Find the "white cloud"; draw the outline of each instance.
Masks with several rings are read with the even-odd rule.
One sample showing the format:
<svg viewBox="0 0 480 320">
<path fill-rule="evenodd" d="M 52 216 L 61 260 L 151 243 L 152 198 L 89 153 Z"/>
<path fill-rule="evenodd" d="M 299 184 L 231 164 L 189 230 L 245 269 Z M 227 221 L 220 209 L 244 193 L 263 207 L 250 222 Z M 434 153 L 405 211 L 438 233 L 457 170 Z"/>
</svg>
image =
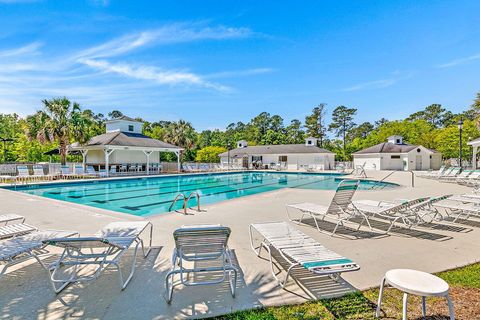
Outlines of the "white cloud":
<svg viewBox="0 0 480 320">
<path fill-rule="evenodd" d="M 188 72 L 172 71 L 164 71 L 154 67 L 148 66 L 133 66 L 123 63 L 112 64 L 107 61 L 103 60 L 83 59 L 85 60 L 79 60 L 86 65 L 100 70 L 106 72 L 119 74 L 138 79 L 147 80 L 152 80 L 160 84 L 169 85 L 194 85 L 221 91 L 229 91 L 228 87 L 218 84 L 206 81 L 200 76 L 196 74 Z"/>
<path fill-rule="evenodd" d="M 449 62 L 435 66 L 438 68 L 446 68 L 455 66 L 465 64 L 472 61 L 479 60 L 480 60 L 480 54 L 476 54 L 468 57 L 463 58 L 455 59 Z"/>
<path fill-rule="evenodd" d="M 396 79 L 390 78 L 392 79 L 385 79 L 366 82 L 356 84 L 350 87 L 343 89 L 343 91 L 354 91 L 372 89 L 376 89 L 385 88 L 390 86 L 396 83 Z"/>
<path fill-rule="evenodd" d="M 342 91 L 354 91 L 365 90 L 380 89 L 389 87 L 395 84 L 399 81 L 411 78 L 415 73 L 411 71 L 407 72 L 404 72 L 397 70 L 391 73 L 391 77 L 383 79 L 371 81 L 363 82 L 354 85 L 343 89 Z"/>
<path fill-rule="evenodd" d="M 146 46 L 155 44 L 160 45 L 172 44 L 186 42 L 205 40 L 220 40 L 249 37 L 252 33 L 249 28 L 229 28 L 221 26 L 219 27 L 198 27 L 194 25 L 182 24 L 174 24 L 152 30 L 144 31 L 132 34 L 126 35 L 80 52 L 75 57 L 76 59 L 83 58 L 102 58 L 118 56 Z"/>
<path fill-rule="evenodd" d="M 39 54 L 38 48 L 39 49 L 42 45 L 42 43 L 38 42 L 33 42 L 29 44 L 21 47 L 0 51 L 0 58 L 15 57 L 23 55 L 34 55 Z"/>
<path fill-rule="evenodd" d="M 226 71 L 210 74 L 205 76 L 205 78 L 224 78 L 233 77 L 246 76 L 262 74 L 270 73 L 275 72 L 275 69 L 269 68 L 252 68 L 254 69 L 238 70 L 230 71 Z"/>
</svg>

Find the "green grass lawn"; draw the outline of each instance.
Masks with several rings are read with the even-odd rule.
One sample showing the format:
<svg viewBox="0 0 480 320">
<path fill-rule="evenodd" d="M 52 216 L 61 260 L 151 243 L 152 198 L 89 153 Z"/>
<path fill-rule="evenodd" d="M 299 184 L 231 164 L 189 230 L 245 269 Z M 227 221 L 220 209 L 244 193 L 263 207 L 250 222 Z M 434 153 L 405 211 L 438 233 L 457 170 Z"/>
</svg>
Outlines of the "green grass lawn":
<svg viewBox="0 0 480 320">
<path fill-rule="evenodd" d="M 304 320 L 323 319 L 327 320 L 340 319 L 374 319 L 374 313 L 378 296 L 378 289 L 373 289 L 362 292 L 351 293 L 340 298 L 319 300 L 302 304 L 242 311 L 214 318 L 216 320 L 280 320 L 295 319 Z M 476 306 L 480 303 L 480 263 L 436 274 L 447 281 L 451 288 L 451 293 L 455 306 L 457 319 L 475 319 L 480 313 Z M 384 319 L 400 319 L 402 308 L 402 293 L 394 289 L 386 289 L 382 305 Z M 427 314 L 433 315 L 433 319 L 443 319 L 448 313 L 445 299 L 440 298 L 428 298 L 427 303 Z M 415 319 L 421 315 L 420 298 L 412 296 L 409 299 L 409 318 Z"/>
</svg>

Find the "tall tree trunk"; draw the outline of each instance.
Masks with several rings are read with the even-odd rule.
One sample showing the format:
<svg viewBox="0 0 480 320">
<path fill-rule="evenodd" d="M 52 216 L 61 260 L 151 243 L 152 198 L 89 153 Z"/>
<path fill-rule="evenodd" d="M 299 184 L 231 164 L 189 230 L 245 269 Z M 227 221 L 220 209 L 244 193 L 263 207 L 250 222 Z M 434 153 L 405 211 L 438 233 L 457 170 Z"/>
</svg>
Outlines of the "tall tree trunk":
<svg viewBox="0 0 480 320">
<path fill-rule="evenodd" d="M 61 165 L 65 165 L 66 164 L 67 152 L 68 151 L 67 148 L 68 144 L 65 140 L 65 138 L 60 138 L 60 142 L 59 153 L 60 153 Z"/>
</svg>

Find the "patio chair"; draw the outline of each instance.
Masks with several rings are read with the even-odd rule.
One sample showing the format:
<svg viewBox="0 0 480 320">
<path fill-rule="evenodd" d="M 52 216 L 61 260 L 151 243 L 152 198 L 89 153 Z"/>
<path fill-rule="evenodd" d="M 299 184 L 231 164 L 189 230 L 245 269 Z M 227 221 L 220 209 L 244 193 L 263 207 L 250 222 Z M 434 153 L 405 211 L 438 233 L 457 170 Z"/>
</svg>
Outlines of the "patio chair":
<svg viewBox="0 0 480 320">
<path fill-rule="evenodd" d="M 14 178 L 15 180 L 19 180 L 26 181 L 34 178 L 29 172 L 28 166 L 24 165 L 19 165 L 15 168 L 17 168 L 17 174 Z"/>
<path fill-rule="evenodd" d="M 349 222 L 351 219 L 360 217 L 363 220 L 358 225 L 358 231 L 365 221 L 371 229 L 370 223 L 367 216 L 355 208 L 350 206 L 352 202 L 352 198 L 359 185 L 360 181 L 358 180 L 342 180 L 339 184 L 333 197 L 328 207 L 318 204 L 307 202 L 292 204 L 287 204 L 286 209 L 287 215 L 290 221 L 297 222 L 291 216 L 288 208 L 298 209 L 302 214 L 298 223 L 302 223 L 305 215 L 310 216 L 313 220 L 319 232 L 322 232 L 319 226 L 318 220 L 323 220 L 326 218 L 330 218 L 337 221 L 335 227 L 331 233 L 331 236 L 335 234 L 339 226 L 344 226 L 344 222 Z"/>
<path fill-rule="evenodd" d="M 464 215 L 466 220 L 473 216 L 473 217 L 480 218 L 480 196 L 473 194 L 465 194 L 461 195 L 452 196 L 434 205 L 436 207 L 445 209 L 445 213 L 448 219 L 453 217 L 452 222 L 455 222 Z"/>
<path fill-rule="evenodd" d="M 26 219 L 22 216 L 15 214 L 1 214 L 0 217 L 0 223 L 2 223 L 5 225 L 6 225 L 13 221 L 20 221 L 20 223 L 23 223 L 25 220 Z"/>
<path fill-rule="evenodd" d="M 227 244 L 231 232 L 230 228 L 219 225 L 193 225 L 191 226 L 183 226 L 173 232 L 175 246 L 172 257 L 172 268 L 167 274 L 165 279 L 166 291 L 166 299 L 169 304 L 171 302 L 174 288 L 177 284 L 182 284 L 186 286 L 211 285 L 222 283 L 227 279 L 229 283 L 231 293 L 234 298 L 238 273 L 233 263 Z M 189 274 L 199 275 L 200 274 L 210 274 L 217 275 L 221 272 L 221 277 L 210 279 L 206 277 L 193 277 L 193 280 L 189 279 Z M 196 266 L 205 262 L 213 264 L 217 261 L 218 265 L 204 266 Z M 180 282 L 176 283 L 174 278 L 177 273 L 180 277 Z M 186 264 L 194 264 L 187 268 Z"/>
<path fill-rule="evenodd" d="M 70 170 L 70 166 L 66 165 L 62 165 L 60 169 L 61 177 L 65 179 L 73 178 L 77 178 L 78 177 L 76 173 L 73 173 L 71 169 Z"/>
<path fill-rule="evenodd" d="M 46 230 L 43 231 L 35 231 L 24 235 L 11 238 L 6 240 L 0 241 L 0 263 L 3 267 L 0 273 L 0 278 L 5 274 L 8 268 L 31 258 L 35 258 L 39 262 L 42 267 L 47 268 L 38 256 L 47 253 L 44 247 L 48 246 L 43 242 L 50 239 L 60 237 L 64 238 L 73 236 L 78 233 L 70 231 Z"/>
<path fill-rule="evenodd" d="M 444 182 L 455 183 L 464 179 L 468 178 L 473 171 L 474 170 L 463 170 L 458 174 L 454 176 L 447 176 L 442 178 L 441 181 Z"/>
<path fill-rule="evenodd" d="M 87 174 L 92 175 L 96 177 L 106 177 L 106 172 L 105 170 L 101 170 L 97 172 L 93 166 L 87 166 Z"/>
<path fill-rule="evenodd" d="M 260 257 L 262 248 L 268 252 L 271 270 L 272 275 L 281 287 L 284 288 L 290 276 L 294 276 L 294 268 L 299 267 L 304 268 L 316 276 L 328 276 L 337 281 L 340 277 L 341 273 L 356 271 L 360 269 L 359 265 L 347 258 L 324 247 L 318 242 L 285 222 L 269 222 L 267 223 L 250 224 L 249 230 L 251 247 L 256 254 Z M 274 269 L 274 259 L 285 268 L 286 275 L 282 281 Z M 261 238 L 259 246 L 255 246 L 254 239 L 254 232 L 258 233 Z M 285 261 L 277 261 L 279 256 Z"/>
<path fill-rule="evenodd" d="M 54 238 L 44 241 L 44 244 L 60 247 L 64 249 L 60 258 L 49 266 L 50 280 L 56 293 L 61 292 L 65 287 L 71 283 L 95 280 L 100 276 L 103 271 L 112 266 L 117 269 L 122 290 L 124 290 L 132 278 L 134 273 L 138 249 L 140 245 L 145 258 L 151 249 L 153 226 L 149 221 L 130 221 L 128 222 L 114 222 L 107 225 L 98 232 L 92 237 L 67 238 L 63 237 Z M 125 280 L 119 264 L 120 260 L 132 245 L 134 250 L 130 273 Z M 150 226 L 149 248 L 145 250 L 144 242 L 139 236 Z M 93 267 L 93 272 L 86 273 L 82 272 L 85 266 Z"/>
<path fill-rule="evenodd" d="M 398 222 L 402 222 L 406 228 L 411 228 L 425 222 L 419 214 L 417 209 L 415 211 L 416 206 L 429 200 L 429 198 L 416 198 L 412 200 L 404 200 L 397 203 L 394 202 L 366 200 L 353 201 L 352 204 L 355 208 L 370 218 L 378 218 L 389 221 L 389 225 L 385 233 L 388 234 L 393 227 L 397 225 Z"/>
<path fill-rule="evenodd" d="M 128 167 L 127 164 L 121 164 L 120 167 L 119 172 L 122 173 L 126 173 L 128 171 Z"/>
<path fill-rule="evenodd" d="M 457 167 L 452 167 L 451 170 L 447 170 L 447 172 L 439 177 L 437 178 L 440 180 L 447 180 L 453 178 L 454 178 L 458 175 L 459 175 L 462 169 L 463 168 Z"/>
<path fill-rule="evenodd" d="M 35 179 L 45 180 L 43 179 L 51 180 L 52 178 L 53 177 L 49 175 L 45 175 L 43 166 L 41 165 L 33 165 L 33 177 L 37 178 Z"/>
<path fill-rule="evenodd" d="M 416 174 L 420 177 L 426 178 L 439 176 L 446 170 L 446 166 L 444 165 L 443 165 L 438 169 L 440 170 L 435 171 L 431 171 L 424 173 Z"/>
<path fill-rule="evenodd" d="M 479 185 L 480 183 L 480 170 L 474 170 L 468 177 L 460 179 L 459 178 L 456 182 L 460 184 L 472 187 L 475 187 Z"/>
<path fill-rule="evenodd" d="M 111 165 L 110 167 L 109 174 L 113 175 L 117 174 L 117 165 Z"/>
<path fill-rule="evenodd" d="M 25 220 L 23 216 L 12 214 L 6 214 L 4 215 L 0 215 L 0 223 L 4 223 L 4 225 L 0 227 L 0 239 L 4 239 L 18 236 L 26 234 L 37 230 L 37 228 L 28 224 L 24 223 Z M 10 223 L 8 222 L 17 221 L 21 220 L 20 222 Z"/>
</svg>

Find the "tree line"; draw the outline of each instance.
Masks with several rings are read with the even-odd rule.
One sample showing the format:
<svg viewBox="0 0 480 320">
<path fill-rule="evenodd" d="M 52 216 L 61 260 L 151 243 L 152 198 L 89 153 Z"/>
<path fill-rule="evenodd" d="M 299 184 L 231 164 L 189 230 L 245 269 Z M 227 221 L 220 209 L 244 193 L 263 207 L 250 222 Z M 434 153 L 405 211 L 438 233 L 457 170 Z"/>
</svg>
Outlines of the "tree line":
<svg viewBox="0 0 480 320">
<path fill-rule="evenodd" d="M 284 144 L 303 144 L 306 137 L 318 138 L 319 147 L 335 152 L 337 161 L 347 161 L 352 159 L 351 153 L 385 141 L 388 136 L 396 134 L 403 136 L 405 141 L 412 144 L 418 144 L 442 152 L 444 158 L 458 158 L 459 137 L 457 123 L 463 120 L 463 154 L 466 160 L 471 157 L 471 148 L 467 145 L 468 141 L 480 137 L 480 91 L 471 105 L 466 108 L 464 112 L 454 113 L 439 104 L 433 104 L 400 120 L 388 120 L 383 117 L 375 121 L 356 123 L 357 107 L 337 106 L 331 112 L 331 116 L 327 117 L 328 108 L 326 103 L 320 103 L 302 120 L 294 119 L 287 123 L 280 115 L 262 112 L 247 122 L 233 122 L 223 129 L 197 131 L 190 122 L 184 120 L 148 122 L 140 118 L 135 119 L 143 122 L 145 135 L 185 148 L 182 161 L 218 162 L 218 154 L 235 147 L 238 140 L 246 140 L 251 145 Z M 48 161 L 49 157 L 43 154 L 47 151 L 58 148 L 61 162 L 79 159 L 67 154 L 67 145 L 76 141 L 84 143 L 94 136 L 105 133 L 104 122 L 108 119 L 120 117 L 124 114 L 116 109 L 106 114 L 97 113 L 65 98 L 55 98 L 42 101 L 44 108 L 31 115 L 22 118 L 16 114 L 0 114 L 0 139 L 13 139 L 5 144 L 5 153 L 1 153 L 0 159 L 4 162 L 31 162 Z M 176 156 L 166 153 L 161 155 L 163 161 L 174 161 Z"/>
</svg>

